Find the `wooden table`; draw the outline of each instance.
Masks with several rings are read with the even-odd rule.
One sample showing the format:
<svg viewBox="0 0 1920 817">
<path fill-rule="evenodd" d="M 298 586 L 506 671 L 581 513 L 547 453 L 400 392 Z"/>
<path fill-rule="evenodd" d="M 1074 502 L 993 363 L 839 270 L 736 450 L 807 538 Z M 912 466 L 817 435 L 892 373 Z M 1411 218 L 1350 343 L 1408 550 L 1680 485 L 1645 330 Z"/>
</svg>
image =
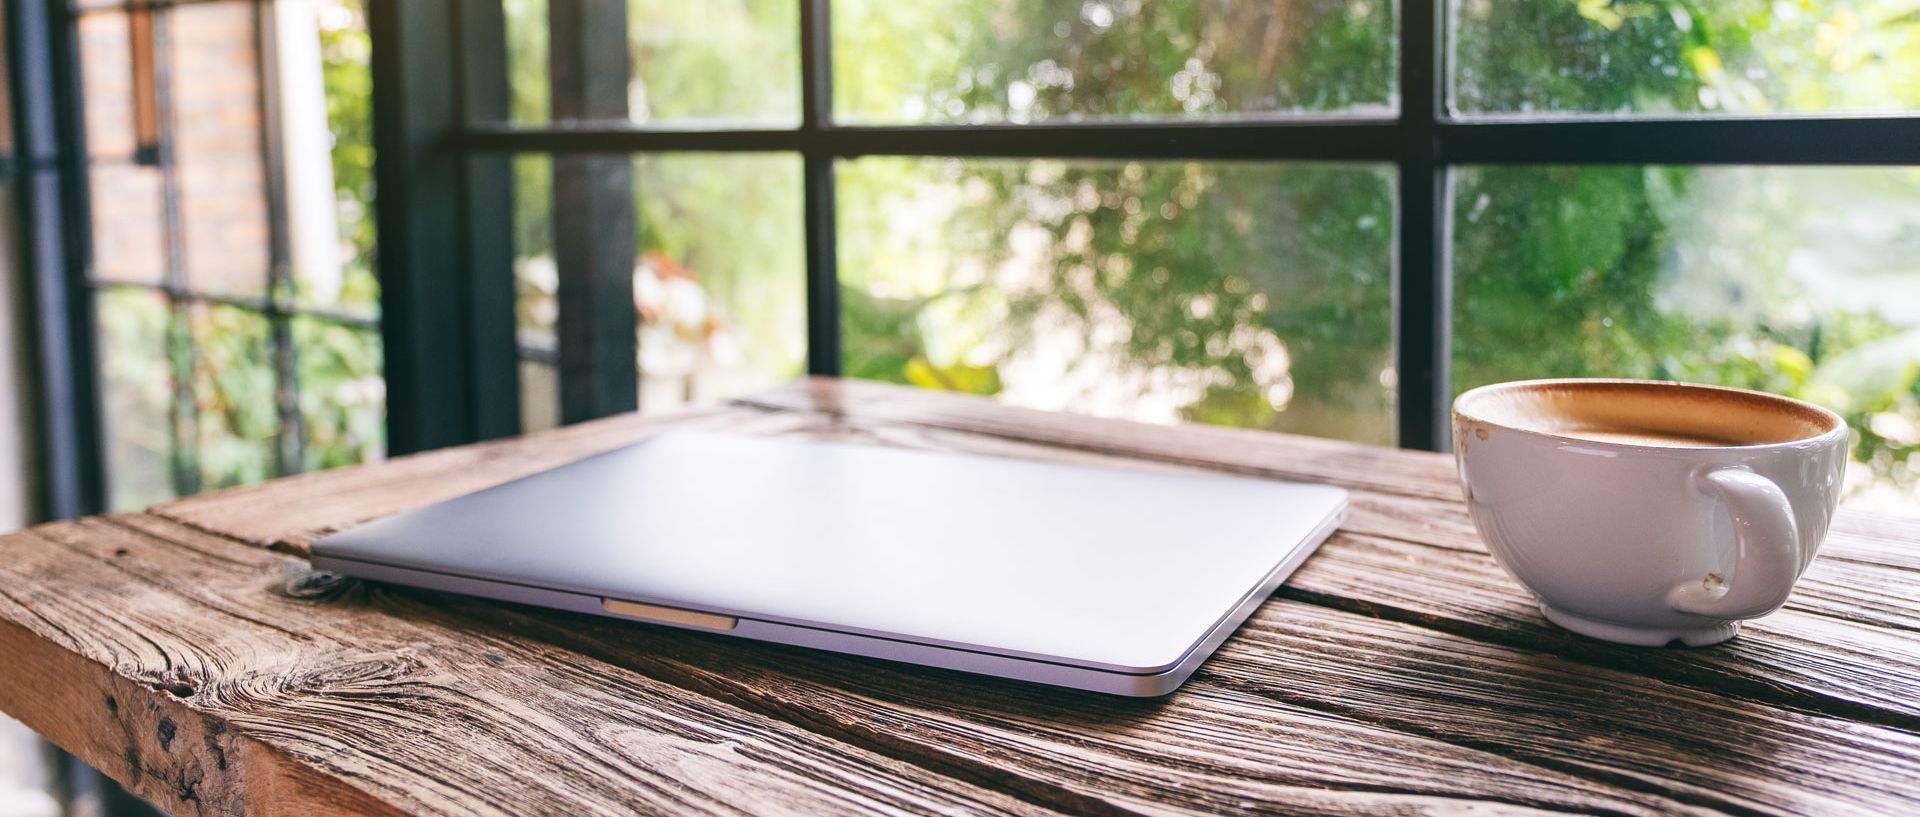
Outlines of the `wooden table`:
<svg viewBox="0 0 1920 817">
<path fill-rule="evenodd" d="M 174 813 L 675 814 L 991 813 L 1470 812 L 1920 814 L 1920 523 L 1846 513 L 1787 609 L 1751 625 L 1735 642 L 1701 650 L 1617 648 L 1554 629 L 1483 551 L 1463 511 L 1448 457 L 1297 437 L 1193 427 L 1163 428 L 1001 407 L 982 400 L 849 382 L 811 381 L 714 409 L 661 418 L 619 417 L 518 439 L 447 450 L 172 502 L 149 511 L 51 524 L 0 539 L 0 708 Z M 300 554 L 318 534 L 576 460 L 668 428 L 720 429 L 1157 469 L 1199 469 L 1336 483 L 1353 491 L 1352 520 L 1179 692 L 1164 700 L 1121 699 L 351 581 L 308 570 Z"/>
</svg>

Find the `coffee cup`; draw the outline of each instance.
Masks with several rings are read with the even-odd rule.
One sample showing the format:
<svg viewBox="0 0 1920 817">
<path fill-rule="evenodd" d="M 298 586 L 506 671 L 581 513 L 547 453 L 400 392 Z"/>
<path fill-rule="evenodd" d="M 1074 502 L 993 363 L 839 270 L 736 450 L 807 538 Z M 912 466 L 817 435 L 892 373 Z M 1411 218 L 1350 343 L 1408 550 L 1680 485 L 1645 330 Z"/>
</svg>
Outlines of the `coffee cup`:
<svg viewBox="0 0 1920 817">
<path fill-rule="evenodd" d="M 1459 474 L 1474 524 L 1497 561 L 1536 598 L 1549 621 L 1581 635 L 1633 645 L 1711 645 L 1736 635 L 1741 620 L 1767 615 L 1782 606 L 1826 535 L 1840 495 L 1849 439 L 1845 421 L 1830 410 L 1785 397 L 1732 388 L 1653 381 L 1566 379 L 1511 382 L 1475 388 L 1457 397 L 1453 409 L 1453 440 Z"/>
</svg>

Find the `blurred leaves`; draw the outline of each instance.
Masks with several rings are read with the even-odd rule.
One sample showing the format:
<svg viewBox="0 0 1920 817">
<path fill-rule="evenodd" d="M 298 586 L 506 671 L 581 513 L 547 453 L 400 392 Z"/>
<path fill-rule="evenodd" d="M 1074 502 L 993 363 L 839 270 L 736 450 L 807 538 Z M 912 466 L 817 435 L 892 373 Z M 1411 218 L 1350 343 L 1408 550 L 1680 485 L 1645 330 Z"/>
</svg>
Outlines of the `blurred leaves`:
<svg viewBox="0 0 1920 817">
<path fill-rule="evenodd" d="M 1910 0 L 1718 0 L 1710 4 L 1690 0 L 1455 0 L 1453 108 L 1464 113 L 1731 113 L 1892 111 L 1920 109 L 1920 17 Z"/>
<path fill-rule="evenodd" d="M 943 367 L 934 365 L 925 358 L 916 356 L 909 360 L 903 370 L 904 378 L 908 383 L 917 387 L 982 395 L 993 395 L 999 393 L 1001 386 L 997 367 L 956 364 Z"/>
<path fill-rule="evenodd" d="M 1920 381 L 1920 329 L 1880 340 L 1832 356 L 1808 377 L 1803 396 L 1844 414 L 1855 417 L 1885 411 L 1893 407 L 1903 396 L 1916 393 L 1916 381 Z"/>
<path fill-rule="evenodd" d="M 861 158 L 840 171 L 841 265 L 848 374 L 948 388 L 935 364 L 996 369 L 1001 393 L 1063 407 L 1163 417 L 1147 407 L 1171 402 L 1179 419 L 1379 440 L 1392 432 L 1391 308 L 1385 252 L 1393 237 L 1393 203 L 1347 169 L 1200 163 L 911 160 Z M 1898 254 L 1899 234 L 1858 225 L 1905 217 L 1862 196 L 1920 201 L 1920 187 L 1869 171 L 1825 171 L 1819 184 L 1681 167 L 1459 168 L 1454 176 L 1454 387 L 1536 376 L 1619 376 L 1697 380 L 1775 391 L 1843 407 L 1860 437 L 1857 458 L 1878 483 L 1913 491 L 1915 449 L 1890 432 L 1916 428 L 1913 351 L 1889 339 L 1911 329 L 1857 297 L 1843 303 L 1818 298 L 1865 251 Z M 1690 112 L 1920 108 L 1920 41 L 1897 3 L 1718 3 L 1585 0 L 1458 1 L 1456 104 L 1469 111 Z M 970 122 L 1147 113 L 1183 116 L 1232 111 L 1247 53 L 1202 37 L 1205 15 L 1176 2 L 1133 16 L 1127 4 L 980 2 L 938 5 L 839 3 L 837 13 L 867 25 L 836 28 L 836 104 L 858 118 Z M 1339 3 L 1298 5 L 1309 33 L 1288 39 L 1291 64 L 1333 72 L 1391 68 L 1389 35 L 1343 23 Z M 1168 74 L 1195 58 L 1223 83 L 1208 106 L 1193 110 L 1168 103 Z M 1050 348 L 1072 361 L 1037 374 L 1030 360 Z M 1855 54 L 1861 74 L 1833 74 L 1838 54 Z M 953 301 L 978 304 L 973 317 L 955 322 Z M 1912 277 L 1877 284 L 1880 303 Z M 1314 97 L 1304 107 L 1352 104 L 1338 96 Z M 1892 28 L 1863 30 L 1858 19 L 1885 19 Z M 1280 80 L 1282 97 L 1313 84 Z"/>
<path fill-rule="evenodd" d="M 1920 174 L 1848 169 L 1563 167 L 1479 167 L 1462 170 L 1455 179 L 1454 389 L 1531 377 L 1594 376 L 1689 380 L 1770 391 L 1821 403 L 1841 413 L 1857 434 L 1855 491 L 1879 491 L 1886 503 L 1920 493 L 1920 476 L 1913 467 L 1920 445 L 1872 429 L 1909 427 L 1920 418 L 1920 329 L 1888 316 L 1915 313 L 1900 296 L 1920 279 L 1898 236 L 1920 229 Z"/>
</svg>

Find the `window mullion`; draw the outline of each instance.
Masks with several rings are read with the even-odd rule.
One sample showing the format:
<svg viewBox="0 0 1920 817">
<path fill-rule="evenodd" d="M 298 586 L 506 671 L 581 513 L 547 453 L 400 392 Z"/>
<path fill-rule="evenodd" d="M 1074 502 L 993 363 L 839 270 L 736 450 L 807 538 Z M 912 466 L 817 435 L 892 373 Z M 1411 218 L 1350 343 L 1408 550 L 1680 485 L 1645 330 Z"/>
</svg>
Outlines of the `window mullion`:
<svg viewBox="0 0 1920 817">
<path fill-rule="evenodd" d="M 1441 24 L 1446 0 L 1404 0 L 1402 7 L 1400 60 L 1401 110 L 1394 323 L 1400 446 L 1438 451 L 1448 445 L 1450 326 L 1446 255 L 1446 168 L 1438 151 L 1438 136 L 1445 113 L 1442 87 L 1445 71 Z"/>
<path fill-rule="evenodd" d="M 553 239 L 558 279 L 558 336 L 562 423 L 576 422 L 637 409 L 638 389 L 633 273 L 637 247 L 633 157 L 621 155 L 556 156 L 553 161 Z M 627 81 L 630 75 L 625 0 L 575 0 L 550 6 L 552 117 L 557 121 L 625 120 L 628 115 Z"/>
<path fill-rule="evenodd" d="M 828 0 L 804 0 L 800 22 L 803 87 L 801 136 L 806 147 L 803 160 L 804 224 L 807 284 L 808 372 L 813 375 L 838 376 L 842 370 L 841 338 L 842 334 L 837 262 L 835 155 L 827 149 L 830 140 L 822 136 L 832 132 L 831 12 Z"/>
</svg>

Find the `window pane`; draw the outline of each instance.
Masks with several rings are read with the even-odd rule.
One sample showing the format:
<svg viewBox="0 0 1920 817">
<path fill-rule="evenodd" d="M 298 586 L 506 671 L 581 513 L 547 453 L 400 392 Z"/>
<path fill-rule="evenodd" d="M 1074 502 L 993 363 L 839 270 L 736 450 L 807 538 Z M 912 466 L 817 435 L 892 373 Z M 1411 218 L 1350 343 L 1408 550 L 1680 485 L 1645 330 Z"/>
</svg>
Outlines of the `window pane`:
<svg viewBox="0 0 1920 817">
<path fill-rule="evenodd" d="M 77 28 L 88 155 L 96 161 L 131 162 L 136 150 L 131 34 L 127 14 L 118 12 L 83 15 L 77 20 Z"/>
<path fill-rule="evenodd" d="M 839 0 L 833 3 L 835 117 L 848 122 L 1032 122 L 1089 118 L 1175 118 L 1320 113 L 1390 116 L 1397 107 L 1395 0 L 1309 0 L 1279 4 L 1246 0 L 956 0 L 946 3 Z"/>
<path fill-rule="evenodd" d="M 256 20 L 253 3 L 229 0 L 190 4 L 144 12 L 152 25 L 134 25 L 128 12 L 102 11 L 82 16 L 79 24 L 96 260 L 95 275 L 101 280 L 157 284 L 173 269 L 176 257 L 183 282 L 197 291 L 256 299 L 266 295 L 270 237 L 261 110 L 262 93 Z M 151 60 L 137 58 L 148 47 Z"/>
<path fill-rule="evenodd" d="M 636 157 L 634 167 L 638 256 L 633 263 L 641 411 L 651 412 L 723 399 L 797 377 L 805 370 L 805 275 L 800 158 L 783 154 L 659 154 Z M 558 293 L 563 272 L 555 265 L 552 160 L 544 156 L 521 156 L 514 159 L 517 319 L 522 358 L 523 425 L 529 429 L 550 426 L 558 414 L 557 345 Z"/>
<path fill-rule="evenodd" d="M 159 285 L 165 280 L 169 264 L 161 174 L 157 168 L 124 162 L 96 162 L 89 169 L 91 233 L 93 244 L 92 277 L 100 281 Z"/>
<path fill-rule="evenodd" d="M 105 281 L 159 284 L 168 270 L 162 178 L 157 166 L 133 164 L 136 148 L 133 120 L 133 93 L 130 31 L 126 14 L 116 12 L 84 15 L 77 24 L 80 53 L 89 171 L 93 250 L 93 277 Z"/>
<path fill-rule="evenodd" d="M 256 482 L 281 474 L 276 452 L 280 425 L 272 356 L 272 335 L 268 321 L 255 311 L 227 306 L 196 304 L 188 309 L 193 350 L 194 394 L 197 407 L 197 451 L 202 491 Z"/>
<path fill-rule="evenodd" d="M 555 49 L 551 14 L 555 8 L 572 13 L 582 9 L 625 16 L 627 66 L 618 65 L 618 47 L 599 65 L 582 65 L 583 72 L 623 71 L 630 76 L 626 86 L 594 107 L 626 114 L 611 117 L 641 123 L 731 122 L 772 127 L 793 127 L 800 121 L 799 4 L 790 0 L 629 0 L 624 6 L 589 0 L 505 0 L 512 121 L 539 124 L 570 117 L 554 115 L 551 55 L 558 53 L 570 59 L 591 59 L 592 50 L 575 41 Z M 585 36 L 607 33 L 591 23 Z"/>
<path fill-rule="evenodd" d="M 111 510 L 135 510 L 176 496 L 173 464 L 175 444 L 170 400 L 174 390 L 168 338 L 171 312 L 163 296 L 144 289 L 110 288 L 101 290 L 96 299 L 106 464 L 109 488 L 108 505 Z"/>
<path fill-rule="evenodd" d="M 554 364 L 522 359 L 519 365 L 522 433 L 526 433 L 553 428 L 559 425 L 559 382 L 557 368 Z"/>
<path fill-rule="evenodd" d="M 804 371 L 806 351 L 805 259 L 802 225 L 801 161 L 797 156 L 760 154 L 661 154 L 640 157 L 636 165 L 641 254 L 634 281 L 640 321 L 641 410 L 651 412 L 724 399 L 793 379 Z"/>
<path fill-rule="evenodd" d="M 261 105 L 261 72 L 254 4 L 240 0 L 179 5 L 164 12 L 171 81 L 161 113 L 173 144 L 181 247 L 187 284 L 198 291 L 247 298 L 265 297 L 270 266 L 270 231 Z"/>
<path fill-rule="evenodd" d="M 374 268 L 375 241 L 371 99 L 371 46 L 367 30 L 365 0 L 321 0 L 316 5 L 313 39 L 317 42 L 319 82 L 325 93 L 318 100 L 309 92 L 306 103 L 318 107 L 331 143 L 323 162 L 318 150 L 296 156 L 288 165 L 294 180 L 330 171 L 331 179 L 326 205 L 309 207 L 302 184 L 290 183 L 290 230 L 295 236 L 293 266 L 296 303 L 302 307 L 334 310 L 372 317 L 379 313 L 379 287 Z M 305 141 L 289 123 L 288 138 Z M 303 230 L 312 236 L 311 249 L 301 239 Z M 282 62 L 283 73 L 296 68 Z M 290 144 L 288 154 L 298 152 Z"/>
<path fill-rule="evenodd" d="M 1394 190 L 1391 171 L 1384 166 L 1248 163 L 997 161 L 867 158 L 846 163 L 840 171 L 840 243 L 846 372 L 851 376 L 999 396 L 1011 403 L 1160 422 L 1184 420 L 1391 443 L 1394 436 L 1390 293 Z"/>
<path fill-rule="evenodd" d="M 514 231 L 517 335 L 520 347 L 552 353 L 556 344 L 558 274 L 553 261 L 552 227 L 553 205 L 551 158 L 540 155 L 515 156 L 512 165 L 514 191 L 513 224 Z"/>
<path fill-rule="evenodd" d="M 299 407 L 303 436 L 303 470 L 317 470 L 384 459 L 385 453 L 385 388 L 381 339 L 378 330 L 305 317 L 293 317 L 291 327 L 297 350 Z"/>
<path fill-rule="evenodd" d="M 1920 110 L 1920 15 L 1909 0 L 1816 0 L 1794 3 L 1765 0 L 1724 0 L 1715 3 L 1639 4 L 1558 0 L 1453 0 L 1452 108 L 1463 114 L 1741 114 Z"/>
<path fill-rule="evenodd" d="M 513 208 L 517 338 L 520 352 L 521 420 L 523 433 L 558 426 L 560 397 L 558 375 L 554 362 L 557 358 L 558 272 L 554 259 L 552 236 L 553 203 L 551 158 L 541 155 L 514 156 L 512 163 L 515 202 Z"/>
<path fill-rule="evenodd" d="M 1469 168 L 1458 173 L 1454 197 L 1454 391 L 1501 380 L 1554 376 L 1616 376 L 1709 382 L 1783 393 L 1826 405 L 1844 414 L 1860 440 L 1849 478 L 1852 502 L 1891 508 L 1920 501 L 1920 297 L 1920 168 L 1753 168 L 1529 167 Z"/>
</svg>

